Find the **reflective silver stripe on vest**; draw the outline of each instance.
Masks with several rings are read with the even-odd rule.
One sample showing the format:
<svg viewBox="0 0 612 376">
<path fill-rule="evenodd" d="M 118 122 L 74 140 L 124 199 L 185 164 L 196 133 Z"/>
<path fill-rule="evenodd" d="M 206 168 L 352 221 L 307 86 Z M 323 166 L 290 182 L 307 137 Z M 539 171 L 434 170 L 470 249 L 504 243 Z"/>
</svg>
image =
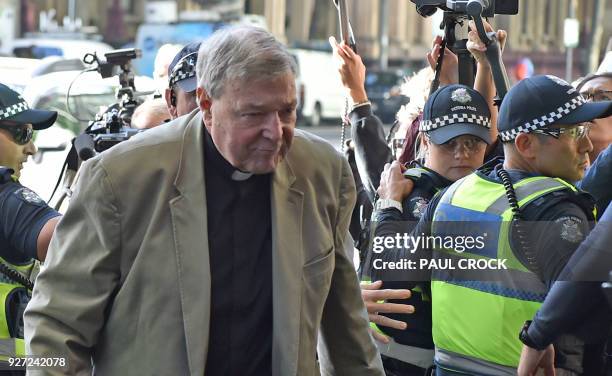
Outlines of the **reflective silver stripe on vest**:
<svg viewBox="0 0 612 376">
<path fill-rule="evenodd" d="M 389 337 L 390 341 L 387 345 L 376 340 L 375 342 L 381 354 L 391 358 L 397 359 L 403 362 L 417 366 L 426 369 L 433 365 L 434 351 L 433 349 L 426 349 L 400 344 L 394 341 L 393 338 Z"/>
<path fill-rule="evenodd" d="M 555 191 L 553 190 L 569 189 L 569 187 L 556 180 L 551 178 L 547 178 L 530 182 L 524 185 L 515 188 L 517 199 L 520 202 L 529 196 L 537 192 L 548 190 Z M 504 193 L 493 203 L 486 209 L 487 213 L 502 215 L 509 207 L 508 199 Z"/>
<path fill-rule="evenodd" d="M 478 269 L 458 268 L 458 261 L 467 258 L 457 254 L 438 251 L 433 251 L 433 255 L 436 260 L 449 259 L 455 269 L 446 268 L 444 269 L 437 268 L 432 271 L 432 280 L 442 281 L 501 296 L 530 301 L 541 302 L 545 299 L 547 292 L 546 286 L 531 272 L 512 269 Z"/>
<path fill-rule="evenodd" d="M 439 367 L 460 372 L 464 372 L 468 374 L 474 374 L 492 376 L 516 376 L 517 372 L 516 368 L 505 366 L 480 359 L 437 348 L 435 350 L 435 357 L 436 365 Z"/>
<path fill-rule="evenodd" d="M 12 339 L 0 339 L 0 357 L 15 357 L 16 355 L 16 348 L 15 339 L 11 338 Z"/>
<path fill-rule="evenodd" d="M 463 183 L 464 179 L 465 179 L 471 175 L 469 175 L 465 177 L 458 180 L 447 188 L 446 190 L 439 201 L 439 204 L 444 203 L 451 204 L 452 199 L 456 191 Z"/>
</svg>

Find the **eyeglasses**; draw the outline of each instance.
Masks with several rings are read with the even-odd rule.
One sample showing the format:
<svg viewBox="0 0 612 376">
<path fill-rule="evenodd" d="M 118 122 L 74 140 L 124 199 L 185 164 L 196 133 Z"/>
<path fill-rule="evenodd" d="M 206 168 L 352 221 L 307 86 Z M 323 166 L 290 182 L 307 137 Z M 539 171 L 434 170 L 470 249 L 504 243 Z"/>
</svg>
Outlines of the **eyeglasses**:
<svg viewBox="0 0 612 376">
<path fill-rule="evenodd" d="M 9 125 L 7 124 L 0 124 L 0 129 L 5 130 L 10 133 L 13 139 L 16 143 L 20 145 L 24 145 L 28 143 L 33 137 L 34 132 L 30 124 L 25 124 Z"/>
<path fill-rule="evenodd" d="M 485 142 L 479 138 L 475 137 L 461 138 L 463 139 L 455 138 L 443 144 L 437 146 L 441 148 L 448 153 L 455 153 L 458 147 L 462 148 L 459 150 L 467 150 L 471 154 L 479 151 L 485 146 Z"/>
<path fill-rule="evenodd" d="M 596 90 L 586 91 L 581 93 L 581 95 L 589 101 L 592 102 L 608 101 L 612 100 L 612 90 L 604 90 L 594 89 Z"/>
<path fill-rule="evenodd" d="M 562 128 L 546 128 L 533 130 L 532 133 L 547 135 L 553 137 L 557 139 L 563 134 L 567 134 L 571 138 L 577 141 L 582 139 L 588 135 L 590 128 L 590 123 L 585 123 L 575 126 L 568 127 Z"/>
</svg>

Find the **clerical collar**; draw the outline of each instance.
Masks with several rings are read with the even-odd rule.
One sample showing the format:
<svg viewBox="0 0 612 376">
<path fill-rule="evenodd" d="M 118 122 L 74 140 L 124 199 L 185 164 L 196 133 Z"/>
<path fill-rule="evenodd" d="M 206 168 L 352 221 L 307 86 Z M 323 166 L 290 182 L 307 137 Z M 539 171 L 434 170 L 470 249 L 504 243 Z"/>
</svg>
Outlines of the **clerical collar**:
<svg viewBox="0 0 612 376">
<path fill-rule="evenodd" d="M 204 128 L 205 136 L 205 156 L 206 162 L 210 162 L 218 172 L 221 175 L 235 181 L 244 181 L 250 178 L 253 174 L 249 172 L 244 172 L 234 167 L 221 155 L 213 141 L 211 136 L 206 128 Z"/>
</svg>

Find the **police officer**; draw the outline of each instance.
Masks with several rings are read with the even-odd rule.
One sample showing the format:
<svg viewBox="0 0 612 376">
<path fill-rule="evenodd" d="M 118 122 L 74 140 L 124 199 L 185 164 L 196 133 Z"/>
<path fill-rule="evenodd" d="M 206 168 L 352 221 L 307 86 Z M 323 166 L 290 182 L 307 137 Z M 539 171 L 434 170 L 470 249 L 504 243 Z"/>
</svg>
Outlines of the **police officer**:
<svg viewBox="0 0 612 376">
<path fill-rule="evenodd" d="M 475 90 L 469 87 L 455 84 L 443 87 L 432 94 L 425 104 L 422 120 L 419 127 L 425 150 L 425 160 L 414 164 L 402 174 L 414 182 L 414 187 L 408 197 L 390 196 L 384 191 L 380 191 L 381 196 L 376 205 L 374 238 L 383 238 L 396 232 L 398 223 L 402 225 L 402 231 L 409 231 L 420 218 L 432 197 L 439 191 L 447 187 L 457 180 L 471 173 L 482 165 L 487 145 L 491 142 L 490 135 L 490 113 L 486 100 Z M 371 261 L 365 263 L 369 269 L 363 273 L 371 276 L 372 280 L 383 279 L 383 287 L 390 289 L 412 289 L 411 298 L 404 300 L 390 300 L 391 303 L 402 303 L 414 306 L 414 314 L 386 314 L 389 318 L 406 323 L 407 330 L 399 330 L 392 327 L 378 327 L 374 329 L 392 337 L 388 344 L 380 346 L 386 371 L 404 375 L 423 375 L 427 367 L 432 366 L 434 347 L 431 335 L 431 303 L 428 283 L 400 281 L 395 278 L 387 278 L 376 270 Z M 389 172 L 389 165 L 387 165 L 382 180 Z"/>
<path fill-rule="evenodd" d="M 33 268 L 35 258 L 41 261 L 45 259 L 47 248 L 60 214 L 49 207 L 37 194 L 20 184 L 18 180 L 24 162 L 37 151 L 32 140 L 34 130 L 49 128 L 56 121 L 57 112 L 31 109 L 21 96 L 6 86 L 0 83 L 0 288 L 4 317 L 0 317 L 0 361 L 6 361 L 8 356 L 23 353 L 23 330 L 21 314 L 28 299 L 27 287 L 31 288 L 29 278 Z"/>
<path fill-rule="evenodd" d="M 201 42 L 192 42 L 182 48 L 172 61 L 168 67 L 169 86 L 165 91 L 165 100 L 172 119 L 189 113 L 197 107 L 196 96 L 197 77 L 196 76 L 196 68 L 198 53 Z"/>
<path fill-rule="evenodd" d="M 516 331 L 523 321 L 532 317 L 540 306 L 551 283 L 555 281 L 569 258 L 590 229 L 589 222 L 594 218 L 592 198 L 570 184 L 583 176 L 592 146 L 588 136 L 588 122 L 593 119 L 608 116 L 612 108 L 610 102 L 589 103 L 568 83 L 554 76 L 537 76 L 522 81 L 510 90 L 500 109 L 498 124 L 500 138 L 504 145 L 505 162 L 492 168 L 488 166 L 456 182 L 432 200 L 413 233 L 435 238 L 460 233 L 465 236 L 482 237 L 482 246 L 469 249 L 434 244 L 430 249 L 434 252 L 434 260 L 457 264 L 466 259 L 505 260 L 506 270 L 477 270 L 428 267 L 431 274 L 433 337 L 436 348 L 437 374 L 444 375 L 460 372 L 502 375 L 516 374 L 521 347 Z M 562 355 L 556 366 L 575 373 L 582 373 L 582 348 L 572 339 L 560 339 L 556 346 Z M 411 255 L 400 250 L 391 255 L 396 258 Z M 460 232 L 452 225 L 462 225 Z M 425 252 L 416 252 L 421 256 L 427 256 Z"/>
</svg>

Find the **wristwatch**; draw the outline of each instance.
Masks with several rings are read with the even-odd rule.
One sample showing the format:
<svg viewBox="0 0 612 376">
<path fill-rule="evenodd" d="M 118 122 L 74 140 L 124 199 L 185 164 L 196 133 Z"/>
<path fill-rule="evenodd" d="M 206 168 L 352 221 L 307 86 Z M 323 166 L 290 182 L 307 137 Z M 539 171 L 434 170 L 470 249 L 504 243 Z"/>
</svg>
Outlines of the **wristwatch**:
<svg viewBox="0 0 612 376">
<path fill-rule="evenodd" d="M 376 201 L 375 208 L 377 210 L 381 210 L 389 208 L 395 208 L 399 210 L 401 212 L 403 212 L 402 204 L 398 201 L 391 199 L 379 199 Z"/>
<path fill-rule="evenodd" d="M 531 325 L 532 321 L 533 320 L 526 320 L 519 334 L 519 338 L 522 343 L 527 346 L 534 349 L 539 350 L 544 350 L 547 346 L 542 347 L 535 344 L 531 338 L 528 333 L 529 326 Z"/>
</svg>

